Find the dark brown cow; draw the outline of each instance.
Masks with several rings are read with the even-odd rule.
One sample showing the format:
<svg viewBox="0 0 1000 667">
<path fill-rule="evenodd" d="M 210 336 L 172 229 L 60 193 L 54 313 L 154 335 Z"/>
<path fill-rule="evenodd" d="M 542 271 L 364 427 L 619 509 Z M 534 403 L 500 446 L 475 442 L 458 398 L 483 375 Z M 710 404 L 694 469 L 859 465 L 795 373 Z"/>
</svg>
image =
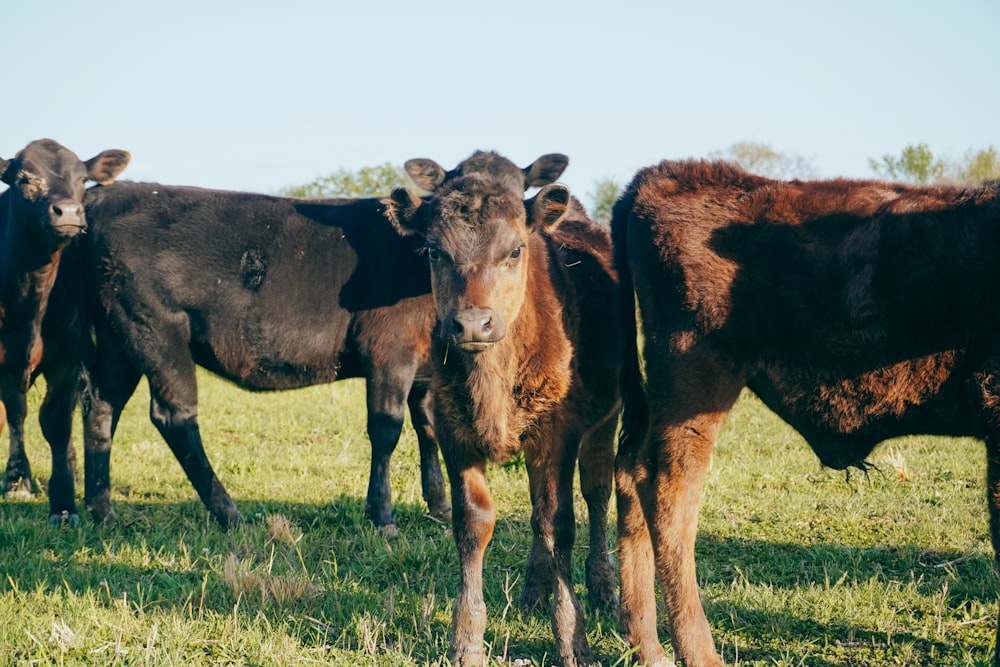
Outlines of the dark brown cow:
<svg viewBox="0 0 1000 667">
<path fill-rule="evenodd" d="M 396 532 L 390 505 L 389 460 L 400 436 L 407 404 L 419 439 L 424 500 L 435 516 L 449 513 L 427 399 L 429 347 L 434 317 L 428 272 L 416 240 L 402 238 L 385 218 L 379 199 L 307 200 L 153 184 L 121 183 L 88 192 L 87 209 L 95 229 L 88 242 L 87 272 L 98 350 L 90 364 L 92 391 L 85 396 L 90 412 L 85 425 L 86 505 L 98 523 L 114 519 L 109 492 L 110 449 L 118 417 L 144 374 L 151 389 L 151 418 L 177 458 L 209 512 L 223 525 L 243 520 L 205 455 L 197 418 L 196 364 L 247 389 L 261 391 L 296 388 L 359 376 L 366 379 L 369 436 L 373 450 L 365 514 L 387 534 Z M 508 162 L 508 169 L 520 174 L 531 173 Z M 530 183 L 522 175 L 521 190 Z"/>
<path fill-rule="evenodd" d="M 80 301 L 79 280 L 56 281 L 57 274 L 73 264 L 69 245 L 88 228 L 83 203 L 86 181 L 109 183 L 126 167 L 131 156 L 124 150 L 107 150 L 83 163 L 72 151 L 49 139 L 33 141 L 10 160 L 0 159 L 0 180 L 10 186 L 0 196 L 0 382 L 0 391 L 9 422 L 10 452 L 6 469 L 5 490 L 8 495 L 32 493 L 32 475 L 24 448 L 23 429 L 26 411 L 26 392 L 40 372 L 47 378 L 47 392 L 39 413 L 42 430 L 52 449 L 53 469 L 50 484 L 50 514 L 58 520 L 64 513 L 73 523 L 78 520 L 73 498 L 73 452 L 70 442 L 71 416 L 77 400 L 78 354 L 77 343 L 82 331 L 77 308 Z"/>
<path fill-rule="evenodd" d="M 485 480 L 486 463 L 503 461 L 523 450 L 529 475 L 534 541 L 527 588 L 552 590 L 552 619 L 559 661 L 566 666 L 591 663 L 582 610 L 573 590 L 570 561 L 575 532 L 572 491 L 575 460 L 581 456 L 581 485 L 588 503 L 592 530 L 591 553 L 587 563 L 591 601 L 598 605 L 614 605 L 614 575 L 607 552 L 605 525 L 618 411 L 618 326 L 607 310 L 617 299 L 608 234 L 589 220 L 564 186 L 548 185 L 526 204 L 501 181 L 476 176 L 459 178 L 445 185 L 426 204 L 401 188 L 393 192 L 386 211 L 401 228 L 425 238 L 438 324 L 438 335 L 433 338 L 435 424 L 451 482 L 454 533 L 462 574 L 452 622 L 450 658 L 458 665 L 481 664 L 486 617 L 482 586 L 483 555 L 494 530 L 496 511 Z"/>
<path fill-rule="evenodd" d="M 824 466 L 866 468 L 866 458 L 881 440 L 906 434 L 972 436 L 985 440 L 988 458 L 987 492 L 994 549 L 1000 547 L 1000 334 L 1000 199 L 997 188 L 915 187 L 869 181 L 778 182 L 749 174 L 727 163 L 666 162 L 640 171 L 614 209 L 612 232 L 623 293 L 622 316 L 628 327 L 622 377 L 623 431 L 617 462 L 622 625 L 641 662 L 667 664 L 657 636 L 654 578 L 658 572 L 664 592 L 675 654 L 688 667 L 721 666 L 698 595 L 694 551 L 700 497 L 712 450 L 724 418 L 745 386 L 807 439 Z M 643 343 L 644 370 L 639 371 L 635 322 Z"/>
</svg>

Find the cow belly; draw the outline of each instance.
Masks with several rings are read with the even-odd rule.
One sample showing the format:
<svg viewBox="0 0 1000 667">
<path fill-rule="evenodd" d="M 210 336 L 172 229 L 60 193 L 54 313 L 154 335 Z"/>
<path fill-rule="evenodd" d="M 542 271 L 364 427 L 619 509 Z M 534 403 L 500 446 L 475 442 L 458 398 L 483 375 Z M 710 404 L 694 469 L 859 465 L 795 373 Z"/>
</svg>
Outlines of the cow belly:
<svg viewBox="0 0 1000 667">
<path fill-rule="evenodd" d="M 258 321 L 258 326 L 248 326 L 214 332 L 193 341 L 191 347 L 196 363 L 234 382 L 242 387 L 253 390 L 275 390 L 305 387 L 356 375 L 355 364 L 345 364 L 342 358 L 345 345 L 346 331 L 331 325 L 323 329 L 289 327 L 275 323 L 274 327 Z"/>
<path fill-rule="evenodd" d="M 969 374 L 961 369 L 960 354 L 949 352 L 900 362 L 879 369 L 847 376 L 831 372 L 771 365 L 748 382 L 749 388 L 771 409 L 804 437 L 824 465 L 840 469 L 860 464 L 882 440 L 903 435 L 922 434 L 982 437 L 981 418 L 976 407 L 975 390 L 968 382 Z"/>
</svg>

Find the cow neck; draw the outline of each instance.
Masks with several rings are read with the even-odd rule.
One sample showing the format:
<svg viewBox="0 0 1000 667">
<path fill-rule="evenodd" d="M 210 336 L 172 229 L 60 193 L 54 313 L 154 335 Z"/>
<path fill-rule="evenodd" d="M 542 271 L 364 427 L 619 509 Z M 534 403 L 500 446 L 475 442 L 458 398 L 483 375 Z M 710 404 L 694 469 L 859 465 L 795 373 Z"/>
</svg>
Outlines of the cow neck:
<svg viewBox="0 0 1000 667">
<path fill-rule="evenodd" d="M 496 462 L 503 462 L 520 450 L 525 436 L 568 393 L 571 374 L 572 347 L 563 328 L 561 304 L 550 279 L 545 242 L 539 234 L 531 245 L 528 287 L 519 315 L 508 326 L 507 335 L 488 350 L 473 355 L 451 349 L 442 368 L 441 389 L 449 395 L 449 404 L 454 407 L 452 427 L 465 435 L 461 439 Z"/>
<path fill-rule="evenodd" d="M 0 327 L 4 350 L 4 365 L 14 363 L 27 369 L 39 343 L 41 334 L 41 323 L 46 311 L 49 296 L 55 281 L 64 244 L 52 252 L 41 252 L 35 243 L 24 238 L 19 232 L 19 225 L 14 224 L 8 202 L 4 201 L 2 208 L 3 247 L 0 251 L 0 280 L 2 284 L 0 291 Z"/>
</svg>

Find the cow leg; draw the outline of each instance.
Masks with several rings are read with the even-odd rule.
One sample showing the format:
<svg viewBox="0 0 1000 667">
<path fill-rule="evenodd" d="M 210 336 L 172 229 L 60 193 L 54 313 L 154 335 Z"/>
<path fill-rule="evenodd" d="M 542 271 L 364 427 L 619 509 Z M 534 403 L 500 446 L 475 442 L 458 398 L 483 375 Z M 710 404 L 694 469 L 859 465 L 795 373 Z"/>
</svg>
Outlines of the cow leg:
<svg viewBox="0 0 1000 667">
<path fill-rule="evenodd" d="M 989 435 L 986 439 L 987 457 L 987 499 L 989 511 L 989 520 L 991 539 L 994 550 L 994 555 L 996 566 L 1000 570 L 1000 431 L 996 420 L 991 420 L 994 424 L 994 434 Z M 1000 612 L 998 612 L 998 622 L 993 663 L 995 667 L 1000 667 Z"/>
<path fill-rule="evenodd" d="M 215 473 L 205 453 L 197 418 L 197 389 L 194 363 L 189 357 L 175 363 L 171 373 L 148 375 L 151 396 L 150 407 L 150 418 L 178 460 L 202 501 L 214 519 L 224 528 L 243 522 L 243 518 Z"/>
<path fill-rule="evenodd" d="M 651 473 L 644 450 L 647 441 L 644 433 L 628 434 L 620 440 L 615 463 L 618 537 L 617 544 L 621 594 L 619 621 L 627 642 L 637 648 L 638 662 L 654 667 L 667 667 L 675 664 L 668 660 L 658 637 L 655 589 L 656 570 L 649 527 L 640 497 L 640 486 L 644 495 L 656 497 L 649 489 Z"/>
<path fill-rule="evenodd" d="M 406 401 L 411 389 L 415 372 L 415 364 L 394 360 L 374 368 L 367 384 L 367 430 L 371 445 L 371 464 L 365 510 L 367 516 L 383 534 L 391 536 L 399 533 L 391 513 L 391 485 L 389 471 L 390 459 L 398 443 L 404 423 Z"/>
<path fill-rule="evenodd" d="M 482 584 L 482 574 L 485 549 L 492 537 L 496 519 L 495 507 L 487 486 L 485 476 L 485 461 L 464 459 L 449 455 L 446 448 L 445 455 L 451 487 L 453 533 L 460 561 L 460 582 L 455 601 L 450 633 L 449 660 L 457 667 L 482 666 L 484 657 L 484 635 L 486 623 L 486 612 Z"/>
<path fill-rule="evenodd" d="M 437 519 L 445 520 L 450 516 L 451 506 L 447 498 L 443 475 L 439 459 L 439 447 L 434 433 L 432 404 L 433 398 L 426 382 L 419 378 L 414 381 L 407 399 L 412 424 L 415 430 L 419 446 L 421 473 L 422 493 L 430 514 Z"/>
<path fill-rule="evenodd" d="M 19 373 L 6 373 L 0 383 L 0 392 L 5 409 L 10 444 L 9 455 L 6 470 L 6 482 L 5 493 L 8 498 L 19 497 L 30 497 L 34 492 L 32 476 L 29 462 L 24 445 L 24 425 L 27 409 L 26 395 L 19 387 Z"/>
<path fill-rule="evenodd" d="M 615 569 L 609 549 L 607 526 L 608 507 L 613 485 L 615 448 L 614 444 L 619 412 L 615 410 L 613 415 L 586 434 L 582 440 L 578 463 L 581 491 L 587 506 L 589 533 L 589 547 L 585 568 L 586 582 L 590 604 L 597 609 L 613 612 L 617 611 L 619 602 L 616 590 Z"/>
<path fill-rule="evenodd" d="M 712 449 L 725 418 L 744 386 L 742 379 L 733 377 L 709 351 L 696 348 L 686 352 L 684 364 L 662 366 L 647 355 L 649 395 L 666 399 L 650 403 L 650 437 L 653 450 L 648 453 L 655 458 L 649 468 L 655 471 L 650 486 L 641 486 L 639 495 L 649 526 L 657 566 L 671 624 L 672 643 L 677 657 L 688 667 L 721 667 L 722 663 L 715 649 L 706 615 L 701 604 L 696 576 L 694 551 L 702 489 L 710 466 Z"/>
<path fill-rule="evenodd" d="M 48 487 L 50 510 L 50 524 L 58 525 L 65 519 L 73 526 L 78 525 L 79 518 L 75 502 L 75 454 L 71 441 L 73 413 L 77 402 L 78 374 L 75 365 L 65 368 L 60 368 L 58 372 L 46 372 L 46 394 L 39 411 L 39 422 L 44 436 L 50 447 L 52 458 L 52 472 Z"/>
<path fill-rule="evenodd" d="M 83 417 L 84 457 L 84 505 L 97 525 L 114 525 L 118 520 L 110 499 L 110 458 L 113 439 L 121 413 L 134 392 L 141 375 L 126 358 L 123 346 L 112 339 L 107 331 L 102 329 L 103 322 L 97 322 L 97 352 L 89 354 L 84 364 L 85 380 L 82 384 L 81 400 Z"/>
<path fill-rule="evenodd" d="M 529 481 L 534 492 L 531 522 L 536 541 L 542 544 L 547 552 L 552 580 L 552 623 L 556 644 L 556 654 L 559 664 L 565 667 L 574 667 L 593 664 L 592 657 L 586 637 L 583 609 L 573 590 L 572 571 L 572 550 L 575 537 L 575 517 L 573 507 L 573 479 L 580 439 L 579 432 L 568 437 L 551 443 L 550 447 L 528 448 L 525 452 Z"/>
<path fill-rule="evenodd" d="M 547 603 L 552 590 L 553 576 L 553 564 L 551 556 L 551 552 L 538 532 L 533 530 L 533 537 L 530 553 L 525 569 L 525 582 L 519 597 L 519 606 L 525 610 L 533 610 Z M 533 482 L 529 487 L 530 502 L 533 509 L 540 503 L 538 497 L 539 490 Z"/>
</svg>

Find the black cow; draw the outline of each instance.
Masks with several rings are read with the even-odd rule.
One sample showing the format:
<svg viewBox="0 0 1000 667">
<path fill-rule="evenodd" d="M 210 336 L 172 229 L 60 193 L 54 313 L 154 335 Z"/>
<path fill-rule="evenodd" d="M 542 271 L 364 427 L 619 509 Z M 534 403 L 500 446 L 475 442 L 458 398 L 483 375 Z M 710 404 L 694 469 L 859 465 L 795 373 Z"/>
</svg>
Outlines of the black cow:
<svg viewBox="0 0 1000 667">
<path fill-rule="evenodd" d="M 86 270 L 98 350 L 89 363 L 92 384 L 85 427 L 86 505 L 98 523 L 116 518 L 109 499 L 109 456 L 115 426 L 140 377 L 146 375 L 151 391 L 150 417 L 176 456 L 212 516 L 224 526 L 242 518 L 207 460 L 198 426 L 195 366 L 199 365 L 249 390 L 281 390 L 361 376 L 367 380 L 368 432 L 373 452 L 365 512 L 387 534 L 396 532 L 390 508 L 388 465 L 402 428 L 407 402 L 420 445 L 423 494 L 433 515 L 445 516 L 450 512 L 434 441 L 428 393 L 430 335 L 434 317 L 427 266 L 418 254 L 421 242 L 400 236 L 385 217 L 379 199 L 306 200 L 144 183 L 120 183 L 88 193 L 87 206 L 93 225 Z M 534 184 L 527 176 L 541 169 L 527 169 L 521 187 Z M 542 156 L 536 165 L 552 163 L 551 156 Z"/>
<path fill-rule="evenodd" d="M 0 391 L 9 421 L 10 453 L 6 469 L 5 489 L 6 495 L 31 494 L 32 488 L 30 465 L 24 449 L 23 428 L 26 412 L 26 393 L 38 374 L 45 374 L 48 389 L 40 411 L 40 424 L 52 450 L 53 466 L 50 484 L 50 510 L 52 519 L 60 519 L 64 512 L 71 521 L 77 521 L 73 489 L 73 451 L 70 444 L 71 416 L 77 400 L 78 344 L 83 330 L 78 316 L 79 280 L 57 280 L 57 274 L 67 272 L 74 263 L 70 244 L 87 229 L 83 200 L 87 180 L 108 184 L 128 165 L 130 154 L 121 150 L 107 150 L 86 161 L 51 139 L 33 140 L 11 160 L 0 158 L 0 180 L 10 187 L 0 195 Z"/>
</svg>

